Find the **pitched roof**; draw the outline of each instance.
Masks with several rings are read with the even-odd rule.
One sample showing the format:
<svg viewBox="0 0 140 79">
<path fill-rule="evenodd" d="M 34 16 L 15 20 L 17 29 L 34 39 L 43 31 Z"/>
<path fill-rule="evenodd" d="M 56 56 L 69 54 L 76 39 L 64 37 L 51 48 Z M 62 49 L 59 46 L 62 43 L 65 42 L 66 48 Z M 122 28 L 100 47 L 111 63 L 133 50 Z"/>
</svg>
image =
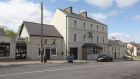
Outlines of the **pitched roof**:
<svg viewBox="0 0 140 79">
<path fill-rule="evenodd" d="M 89 21 L 93 22 L 107 26 L 107 25 L 96 20 L 89 17 L 85 17 L 75 13 L 70 13 L 64 10 L 60 9 L 58 9 L 68 16 L 71 17 L 77 18 Z"/>
<path fill-rule="evenodd" d="M 0 28 L 0 36 L 5 36 L 5 34 L 4 29 Z"/>
<path fill-rule="evenodd" d="M 29 22 L 24 21 L 21 27 L 19 34 L 20 35 L 23 28 L 23 26 L 25 26 L 30 36 L 40 36 L 41 34 L 41 24 L 37 23 Z M 46 37 L 62 37 L 62 36 L 54 26 L 52 25 L 43 24 L 43 36 Z"/>
<path fill-rule="evenodd" d="M 140 43 L 136 43 L 132 42 L 130 44 L 136 47 L 140 48 Z"/>
<path fill-rule="evenodd" d="M 110 45 L 126 45 L 126 44 L 119 40 L 110 40 L 109 38 L 108 43 Z"/>
</svg>

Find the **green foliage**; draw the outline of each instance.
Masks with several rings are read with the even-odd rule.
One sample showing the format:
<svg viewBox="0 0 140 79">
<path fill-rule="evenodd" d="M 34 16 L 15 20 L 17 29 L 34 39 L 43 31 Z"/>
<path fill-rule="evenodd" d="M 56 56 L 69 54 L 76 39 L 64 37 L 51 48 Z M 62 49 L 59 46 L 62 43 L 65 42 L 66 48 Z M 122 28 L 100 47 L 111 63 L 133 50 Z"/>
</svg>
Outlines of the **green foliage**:
<svg viewBox="0 0 140 79">
<path fill-rule="evenodd" d="M 5 31 L 5 35 L 9 37 L 16 37 L 17 33 L 12 30 L 6 29 Z"/>
</svg>

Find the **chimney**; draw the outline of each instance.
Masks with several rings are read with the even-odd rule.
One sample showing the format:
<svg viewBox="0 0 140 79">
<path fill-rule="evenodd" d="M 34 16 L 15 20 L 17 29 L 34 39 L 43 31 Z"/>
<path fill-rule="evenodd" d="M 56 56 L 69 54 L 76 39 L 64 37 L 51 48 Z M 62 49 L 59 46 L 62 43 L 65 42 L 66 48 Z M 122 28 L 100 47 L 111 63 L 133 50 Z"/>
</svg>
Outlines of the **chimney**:
<svg viewBox="0 0 140 79">
<path fill-rule="evenodd" d="M 69 13 L 72 13 L 72 7 L 67 7 L 69 8 L 63 9 Z"/>
<path fill-rule="evenodd" d="M 87 17 L 87 12 L 86 11 L 82 11 L 82 13 L 81 11 L 79 15 L 84 16 L 82 17 Z"/>
</svg>

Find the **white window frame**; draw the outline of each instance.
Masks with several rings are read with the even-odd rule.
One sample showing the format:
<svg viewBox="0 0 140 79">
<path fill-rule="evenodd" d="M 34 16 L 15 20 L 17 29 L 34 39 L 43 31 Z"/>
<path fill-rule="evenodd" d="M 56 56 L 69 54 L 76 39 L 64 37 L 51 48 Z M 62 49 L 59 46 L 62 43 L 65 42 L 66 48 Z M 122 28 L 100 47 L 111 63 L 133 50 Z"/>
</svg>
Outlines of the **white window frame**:
<svg viewBox="0 0 140 79">
<path fill-rule="evenodd" d="M 50 48 L 50 54 L 52 56 L 57 56 L 57 49 L 58 48 L 53 47 L 55 48 L 51 47 L 53 48 Z M 52 55 L 52 51 L 51 50 L 54 49 L 56 50 L 55 52 L 56 54 L 54 55 Z"/>
</svg>

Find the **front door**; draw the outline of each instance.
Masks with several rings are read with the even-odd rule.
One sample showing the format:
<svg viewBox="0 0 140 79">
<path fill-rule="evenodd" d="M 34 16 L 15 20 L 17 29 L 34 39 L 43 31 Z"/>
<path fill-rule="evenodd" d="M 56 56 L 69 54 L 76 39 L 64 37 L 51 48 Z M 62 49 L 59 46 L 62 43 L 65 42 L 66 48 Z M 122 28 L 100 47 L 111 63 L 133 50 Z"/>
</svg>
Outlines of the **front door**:
<svg viewBox="0 0 140 79">
<path fill-rule="evenodd" d="M 79 59 L 78 58 L 78 48 L 70 48 L 70 54 L 73 55 L 75 60 Z"/>
<path fill-rule="evenodd" d="M 48 49 L 45 49 L 45 54 L 48 60 L 49 58 L 50 60 L 50 48 L 46 48 Z"/>
</svg>

